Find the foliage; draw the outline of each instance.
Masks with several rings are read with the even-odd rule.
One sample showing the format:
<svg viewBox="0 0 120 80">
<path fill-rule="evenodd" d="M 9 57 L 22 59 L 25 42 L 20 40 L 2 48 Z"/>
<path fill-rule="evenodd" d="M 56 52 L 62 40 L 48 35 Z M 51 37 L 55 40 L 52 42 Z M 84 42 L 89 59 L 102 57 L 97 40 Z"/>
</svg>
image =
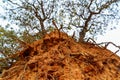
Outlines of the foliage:
<svg viewBox="0 0 120 80">
<path fill-rule="evenodd" d="M 11 58 L 7 59 L 4 59 L 15 53 L 17 49 L 18 50 L 19 49 L 18 45 L 19 45 L 16 41 L 15 39 L 17 36 L 15 32 L 16 31 L 10 30 L 6 30 L 2 27 L 0 25 L 0 71 L 4 68 L 8 68 L 13 62 L 15 59 Z"/>
<path fill-rule="evenodd" d="M 109 23 L 119 18 L 119 13 L 118 15 L 119 10 L 118 5 L 119 7 L 119 0 L 74 0 L 76 1 L 70 0 L 63 1 L 55 0 L 48 0 L 50 1 L 44 0 L 18 0 L 14 1 L 12 0 L 3 1 L 9 6 L 6 7 L 7 11 L 7 15 L 10 15 L 6 18 L 9 18 L 12 22 L 17 24 L 19 27 L 24 29 L 28 34 L 32 31 L 35 37 L 36 36 L 41 36 L 38 38 L 42 38 L 50 29 L 49 27 L 51 27 L 53 18 L 58 24 L 63 26 L 64 30 L 68 30 L 73 28 L 73 27 L 77 28 L 79 36 L 79 41 L 81 41 L 81 42 L 85 40 L 86 34 L 92 35 L 93 37 L 100 33 L 101 35 L 106 30 Z M 113 27 L 108 27 L 112 29 L 115 27 L 111 26 Z"/>
<path fill-rule="evenodd" d="M 56 13 L 52 11 L 54 11 L 54 7 L 56 6 L 55 4 L 55 0 L 49 0 L 51 1 L 43 0 L 31 0 L 33 1 L 29 0 L 22 0 L 18 1 L 20 0 L 12 1 L 14 0 L 9 0 L 4 3 L 8 4 L 10 5 L 6 7 L 9 8 L 7 14 L 8 14 L 8 18 L 14 23 L 20 26 L 20 28 L 26 29 L 24 30 L 27 31 L 34 31 L 41 34 L 38 34 L 43 37 L 46 32 L 46 29 L 49 25 L 50 21 L 52 18 L 52 16 Z"/>
</svg>

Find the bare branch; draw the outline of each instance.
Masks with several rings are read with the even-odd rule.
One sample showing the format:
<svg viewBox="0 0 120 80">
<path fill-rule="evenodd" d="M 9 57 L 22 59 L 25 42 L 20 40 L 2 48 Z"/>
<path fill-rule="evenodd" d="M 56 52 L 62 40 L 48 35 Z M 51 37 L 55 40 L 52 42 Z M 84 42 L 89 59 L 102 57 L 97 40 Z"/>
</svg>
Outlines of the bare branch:
<svg viewBox="0 0 120 80">
<path fill-rule="evenodd" d="M 59 39 L 61 37 L 60 34 L 60 29 L 62 28 L 59 29 L 56 24 L 54 19 L 53 21 L 52 19 L 52 22 L 59 34 Z"/>
<path fill-rule="evenodd" d="M 87 8 L 88 8 L 88 9 L 91 13 L 90 7 L 92 4 L 94 0 L 91 0 L 90 3 Z"/>
<path fill-rule="evenodd" d="M 8 0 L 9 2 L 15 5 L 20 6 L 22 6 L 17 3 L 12 2 L 14 1 Z"/>
<path fill-rule="evenodd" d="M 41 5 L 38 0 L 37 0 L 41 7 L 41 9 L 44 19 L 46 18 L 43 6 L 44 6 L 43 3 L 43 1 L 41 0 Z"/>
</svg>

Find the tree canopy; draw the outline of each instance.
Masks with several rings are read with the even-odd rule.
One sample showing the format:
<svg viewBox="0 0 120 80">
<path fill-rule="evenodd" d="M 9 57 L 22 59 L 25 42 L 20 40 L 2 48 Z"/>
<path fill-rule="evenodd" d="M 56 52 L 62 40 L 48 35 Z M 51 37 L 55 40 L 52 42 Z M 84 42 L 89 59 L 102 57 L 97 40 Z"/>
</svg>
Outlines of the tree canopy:
<svg viewBox="0 0 120 80">
<path fill-rule="evenodd" d="M 19 0 L 14 1 L 12 0 L 8 0 L 4 2 L 9 6 L 5 7 L 7 10 L 7 19 L 9 18 L 11 22 L 16 23 L 19 27 L 24 29 L 29 33 L 32 31 L 36 33 L 40 36 L 43 37 L 51 28 L 53 26 L 51 22 L 53 21 L 51 20 L 55 20 L 58 25 L 62 25 L 64 29 L 70 29 L 74 27 L 77 28 L 79 36 L 79 41 L 84 41 L 85 36 L 86 38 L 86 33 L 92 34 L 94 36 L 100 33 L 104 32 L 110 22 L 114 20 L 119 19 L 119 13 L 118 15 L 119 10 L 118 6 L 120 5 L 119 0 L 73 0 L 67 0 L 63 1 L 57 0 L 48 0 L 50 1 L 44 0 Z M 115 27 L 110 27 L 113 28 Z"/>
</svg>

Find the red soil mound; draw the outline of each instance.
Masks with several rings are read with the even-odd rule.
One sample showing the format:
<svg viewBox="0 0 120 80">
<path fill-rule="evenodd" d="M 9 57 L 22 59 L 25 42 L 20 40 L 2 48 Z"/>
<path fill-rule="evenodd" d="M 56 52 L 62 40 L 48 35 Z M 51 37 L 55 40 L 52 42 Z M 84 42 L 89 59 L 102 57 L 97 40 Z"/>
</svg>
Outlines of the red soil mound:
<svg viewBox="0 0 120 80">
<path fill-rule="evenodd" d="M 46 35 L 43 39 L 36 41 L 35 42 L 31 44 L 19 53 L 19 57 L 20 59 L 16 62 L 12 66 L 11 68 L 3 72 L 1 80 L 119 80 L 120 78 L 120 58 L 110 51 L 106 49 L 93 45 L 95 44 L 87 43 L 78 43 L 73 40 L 75 39 L 73 39 L 63 32 L 54 31 L 49 34 Z"/>
</svg>

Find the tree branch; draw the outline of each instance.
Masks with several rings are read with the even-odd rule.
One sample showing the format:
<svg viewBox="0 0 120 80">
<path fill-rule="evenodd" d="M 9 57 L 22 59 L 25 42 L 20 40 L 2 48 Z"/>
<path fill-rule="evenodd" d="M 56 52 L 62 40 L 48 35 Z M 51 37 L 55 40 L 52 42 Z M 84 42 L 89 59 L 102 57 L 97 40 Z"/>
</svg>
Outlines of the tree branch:
<svg viewBox="0 0 120 80">
<path fill-rule="evenodd" d="M 9 2 L 15 5 L 20 6 L 22 6 L 17 3 L 12 2 L 14 1 L 8 0 Z"/>
<path fill-rule="evenodd" d="M 37 1 L 41 8 L 42 13 L 44 20 L 46 18 L 46 14 L 45 13 L 43 5 L 44 7 L 44 5 L 42 0 L 41 1 L 40 3 L 38 0 Z"/>
</svg>

